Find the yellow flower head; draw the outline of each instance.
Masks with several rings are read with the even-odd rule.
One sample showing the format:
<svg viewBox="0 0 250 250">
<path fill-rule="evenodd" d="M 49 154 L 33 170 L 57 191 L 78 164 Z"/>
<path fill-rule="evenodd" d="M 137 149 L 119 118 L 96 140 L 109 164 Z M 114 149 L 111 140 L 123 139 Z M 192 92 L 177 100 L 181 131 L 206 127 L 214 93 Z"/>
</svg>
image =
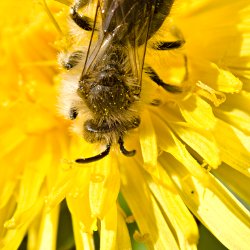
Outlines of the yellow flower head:
<svg viewBox="0 0 250 250">
<path fill-rule="evenodd" d="M 17 249 L 27 234 L 27 249 L 57 249 L 57 231 L 65 229 L 63 224 L 58 228 L 61 201 L 66 200 L 71 215 L 76 249 L 94 249 L 98 236 L 100 249 L 132 249 L 134 243 L 140 241 L 150 249 L 196 249 L 199 238 L 197 225 L 193 215 L 228 249 L 247 249 L 250 243 L 249 212 L 246 204 L 250 203 L 249 181 L 250 149 L 250 49 L 250 4 L 245 0 L 210 0 L 176 0 L 169 15 L 160 28 L 148 41 L 142 80 L 142 88 L 138 108 L 140 116 L 140 126 L 130 131 L 123 139 L 127 149 L 136 149 L 135 157 L 127 157 L 119 152 L 119 145 L 113 145 L 108 155 L 100 160 L 82 165 L 75 163 L 75 159 L 97 155 L 103 150 L 103 145 L 86 142 L 82 137 L 83 123 L 90 114 L 81 112 L 75 121 L 68 121 L 58 113 L 58 95 L 60 99 L 62 113 L 67 113 L 69 109 L 63 98 L 70 99 L 62 84 L 67 82 L 67 74 L 57 66 L 57 55 L 59 50 L 69 55 L 80 47 L 85 46 L 86 51 L 92 32 L 82 31 L 69 19 L 69 7 L 73 4 L 68 0 L 26 1 L 0 3 L 1 18 L 0 23 L 1 81 L 0 104 L 1 131 L 0 176 L 0 249 Z M 156 50 L 165 42 L 177 40 L 184 41 L 181 48 L 173 50 Z M 92 19 L 96 11 L 92 4 L 92 8 L 81 9 Z M 77 84 L 80 76 L 72 69 Z M 136 229 L 131 230 L 131 225 L 136 225 Z"/>
</svg>

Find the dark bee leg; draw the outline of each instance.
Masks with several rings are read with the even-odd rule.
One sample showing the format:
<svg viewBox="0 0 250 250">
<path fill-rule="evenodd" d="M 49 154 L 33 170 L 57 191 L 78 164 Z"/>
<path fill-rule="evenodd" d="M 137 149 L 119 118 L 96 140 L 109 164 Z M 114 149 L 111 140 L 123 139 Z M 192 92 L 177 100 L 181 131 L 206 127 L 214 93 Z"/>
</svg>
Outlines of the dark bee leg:
<svg viewBox="0 0 250 250">
<path fill-rule="evenodd" d="M 106 150 L 105 150 L 99 154 L 95 156 L 87 158 L 84 158 L 76 159 L 75 162 L 78 163 L 82 164 L 94 162 L 99 160 L 103 158 L 109 154 L 111 145 L 108 144 L 106 147 Z"/>
<path fill-rule="evenodd" d="M 168 84 L 162 81 L 152 67 L 148 67 L 144 69 L 146 70 L 145 71 L 154 82 L 165 89 L 166 91 L 174 93 L 181 93 L 182 91 L 179 87 Z"/>
<path fill-rule="evenodd" d="M 91 20 L 90 18 L 85 16 L 81 16 L 77 11 L 77 6 L 73 6 L 72 8 L 71 6 L 70 12 L 70 16 L 75 23 L 81 28 L 84 30 L 89 31 L 91 31 L 93 28 L 91 24 Z"/>
<path fill-rule="evenodd" d="M 136 150 L 127 151 L 124 147 L 124 142 L 122 138 L 120 137 L 118 141 L 119 146 L 120 144 L 120 149 L 123 154 L 128 157 L 131 157 L 135 155 L 136 151 Z"/>
<path fill-rule="evenodd" d="M 65 55 L 61 58 L 59 58 L 59 62 L 62 66 L 64 68 L 67 70 L 69 70 L 76 66 L 82 59 L 84 54 L 83 53 L 82 51 L 76 51 L 72 53 L 68 56 L 67 54 L 62 54 Z"/>
<path fill-rule="evenodd" d="M 75 0 L 74 3 L 74 7 L 77 9 L 84 7 L 89 1 L 90 0 Z"/>
<path fill-rule="evenodd" d="M 69 113 L 69 118 L 72 120 L 76 119 L 77 115 L 78 117 L 78 112 L 76 108 L 75 107 L 71 107 Z"/>
<path fill-rule="evenodd" d="M 159 41 L 153 44 L 152 47 L 153 49 L 158 50 L 172 50 L 177 49 L 181 47 L 185 44 L 185 41 L 182 34 L 180 30 L 179 31 L 176 27 L 170 32 L 179 40 L 173 41 Z M 176 88 L 175 86 L 173 90 L 173 86 L 165 83 L 157 76 L 156 72 L 152 72 L 152 67 L 150 72 L 148 73 L 152 76 L 149 77 L 159 85 L 161 86 L 166 90 L 171 92 L 182 92 L 178 87 L 178 91 L 177 90 L 177 86 Z M 186 72 L 184 78 L 183 77 L 183 82 L 187 80 L 188 78 L 188 74 L 187 57 L 188 56 L 184 55 L 184 64 Z M 161 0 L 157 0 L 160 1 L 161 3 Z"/>
<path fill-rule="evenodd" d="M 146 68 L 145 69 L 146 73 L 150 75 L 149 76 L 151 79 L 152 80 L 167 91 L 174 93 L 181 93 L 182 91 L 179 87 L 168 84 L 162 81 L 152 67 L 148 67 Z M 158 42 L 153 45 L 153 49 L 158 50 L 170 50 L 177 49 L 183 46 L 185 42 L 184 38 L 179 40 L 168 42 Z M 184 55 L 184 64 L 186 72 L 184 77 L 182 81 L 186 81 L 188 77 L 187 57 L 188 56 Z"/>
<path fill-rule="evenodd" d="M 174 0 L 155 0 L 154 3 L 154 12 L 152 20 L 151 25 L 148 36 L 148 39 L 152 37 L 155 33 L 158 29 L 159 30 L 164 21 L 169 14 L 172 6 L 174 2 Z"/>
<path fill-rule="evenodd" d="M 93 28 L 91 24 L 91 19 L 85 16 L 80 16 L 77 11 L 80 8 L 87 4 L 88 1 L 86 0 L 76 0 L 72 8 L 71 6 L 70 12 L 70 16 L 73 21 L 81 28 L 87 31 L 91 31 Z M 64 68 L 67 70 L 69 70 L 76 66 L 82 60 L 84 55 L 83 51 L 79 50 L 78 50 L 69 55 L 66 53 L 62 53 L 63 57 L 60 57 L 59 55 L 59 62 L 62 66 Z"/>
<path fill-rule="evenodd" d="M 102 122 L 104 123 L 100 125 L 95 124 L 94 120 L 88 120 L 84 123 L 85 133 L 88 133 L 87 139 L 88 137 L 92 140 L 89 140 L 89 142 L 96 142 L 100 141 L 105 138 L 105 134 L 113 131 L 115 127 L 109 127 L 107 123 L 106 122 Z M 127 151 L 124 147 L 124 142 L 121 136 L 120 138 L 119 136 L 118 143 L 120 147 L 120 150 L 125 156 L 130 157 L 135 155 L 136 151 L 137 150 Z M 93 162 L 95 159 L 99 159 L 103 158 L 102 155 L 109 152 L 108 148 L 110 147 L 110 144 L 108 144 L 107 149 L 102 153 L 100 155 L 89 158 L 87 159 L 94 159 Z M 138 126 L 140 122 L 139 118 L 135 118 L 133 123 L 130 128 L 131 129 L 137 127 L 139 127 Z M 101 157 L 101 158 L 98 157 L 102 156 Z M 85 158 L 84 161 L 85 163 Z"/>
<path fill-rule="evenodd" d="M 177 49 L 183 46 L 185 42 L 184 40 L 178 40 L 176 41 L 166 41 L 168 42 L 161 41 L 154 44 L 153 44 L 152 48 L 156 50 L 170 50 Z"/>
</svg>

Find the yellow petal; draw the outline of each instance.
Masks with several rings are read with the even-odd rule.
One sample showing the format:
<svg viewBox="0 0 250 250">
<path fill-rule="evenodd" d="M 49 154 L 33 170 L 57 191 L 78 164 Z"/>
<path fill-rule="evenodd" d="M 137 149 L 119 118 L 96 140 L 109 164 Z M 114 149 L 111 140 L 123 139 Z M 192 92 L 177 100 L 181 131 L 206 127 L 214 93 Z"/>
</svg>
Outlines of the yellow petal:
<svg viewBox="0 0 250 250">
<path fill-rule="evenodd" d="M 234 127 L 231 127 L 238 139 L 241 144 L 245 149 L 246 150 L 250 153 L 250 135 L 248 135 L 244 133 L 238 129 Z"/>
<path fill-rule="evenodd" d="M 229 111 L 225 111 L 221 109 L 216 110 L 216 116 L 231 125 L 235 126 L 240 129 L 246 133 L 250 133 L 250 125 L 249 127 L 250 121 L 250 114 L 243 111 L 239 109 L 235 108 L 231 108 L 231 110 Z"/>
<path fill-rule="evenodd" d="M 220 1 L 179 1 L 182 6 L 177 5 L 175 11 L 175 23 L 178 27 L 182 31 L 186 41 L 186 45 L 187 49 L 191 55 L 198 55 L 198 57 L 202 57 L 219 63 L 226 66 L 227 61 L 231 59 L 231 61 L 236 60 L 241 56 L 240 51 L 241 53 L 242 44 L 245 39 L 242 35 L 249 32 L 249 6 L 245 0 L 231 1 L 222 0 Z M 244 46 L 244 47 L 248 48 L 250 47 Z"/>
<path fill-rule="evenodd" d="M 199 238 L 199 234 L 198 230 L 197 225 L 192 215 L 179 195 L 172 181 L 162 167 L 162 166 L 158 165 L 159 175 L 159 179 L 154 179 L 154 181 L 148 180 L 149 186 L 152 192 L 161 206 L 163 211 L 166 215 L 170 222 L 178 238 L 178 241 L 180 245 L 180 249 L 195 249 Z"/>
<path fill-rule="evenodd" d="M 105 215 L 105 216 L 101 221 L 100 243 L 100 250 L 105 250 L 107 249 L 112 250 L 116 249 L 116 244 L 117 224 L 117 207 L 115 203 L 114 203 L 112 207 L 111 207 Z"/>
<path fill-rule="evenodd" d="M 122 180 L 121 191 L 132 212 L 140 230 L 140 239 L 147 245 L 149 249 L 179 249 L 178 244 L 165 219 L 156 201 L 153 196 L 148 189 L 147 184 L 143 176 L 142 172 L 143 170 L 131 159 L 123 157 L 120 162 L 122 175 Z"/>
<path fill-rule="evenodd" d="M 117 228 L 116 245 L 116 250 L 124 249 L 125 250 L 132 250 L 131 244 L 131 240 L 129 234 L 126 222 L 125 223 L 125 218 L 124 218 L 122 213 L 121 213 L 120 209 L 118 209 L 117 220 Z"/>
<path fill-rule="evenodd" d="M 42 197 L 40 197 L 36 200 L 35 204 L 28 209 L 21 213 L 15 213 L 10 220 L 9 220 L 4 223 L 4 227 L 8 229 L 3 241 L 1 243 L 0 241 L 1 248 L 6 250 L 13 249 L 18 249 L 18 247 L 21 243 L 31 223 L 32 223 L 43 207 L 44 201 Z"/>
<path fill-rule="evenodd" d="M 233 93 L 238 92 L 241 90 L 242 86 L 242 82 L 230 72 L 230 71 L 219 68 L 216 64 L 209 61 L 202 60 L 201 58 L 196 58 L 196 60 L 193 59 L 191 63 L 195 74 L 194 79 L 194 81 L 199 82 L 199 81 L 204 83 L 209 86 L 213 89 L 227 93 Z"/>
<path fill-rule="evenodd" d="M 91 208 L 92 215 L 102 219 L 109 210 L 110 210 L 117 198 L 120 186 L 120 177 L 118 168 L 115 156 L 111 153 L 101 161 L 97 162 L 95 166 L 92 169 L 89 191 L 90 208 Z"/>
<path fill-rule="evenodd" d="M 4 239 L 1 239 L 0 244 L 0 248 L 3 250 L 5 250 L 18 249 L 23 239 L 24 238 L 28 228 L 28 224 L 23 225 L 23 226 L 13 230 L 8 231 L 5 236 Z M 33 220 L 33 217 L 32 218 Z M 29 222 L 30 224 L 30 221 Z"/>
<path fill-rule="evenodd" d="M 60 176 L 51 190 L 48 196 L 45 200 L 45 203 L 47 207 L 47 211 L 51 209 L 60 203 L 66 196 L 66 194 L 70 192 L 70 190 L 74 184 L 74 182 L 78 173 L 77 169 L 71 169 L 68 171 L 63 172 L 61 176 Z"/>
<path fill-rule="evenodd" d="M 37 151 L 31 155 L 29 155 L 30 151 L 26 152 L 26 155 L 28 152 L 28 159 L 29 161 L 25 164 L 25 168 L 19 185 L 20 185 L 17 199 L 17 208 L 14 215 L 16 226 L 20 226 L 19 224 L 25 223 L 26 217 L 29 216 L 29 210 L 33 210 L 41 205 L 37 204 L 40 200 L 42 195 L 45 195 L 45 190 L 43 189 L 41 193 L 41 188 L 46 176 L 47 169 L 51 164 L 51 160 L 50 147 L 48 144 L 47 146 Z M 45 138 L 41 138 L 38 140 L 34 139 L 34 140 L 30 139 L 29 143 L 30 148 L 36 148 L 43 143 L 40 140 L 45 140 Z"/>
<path fill-rule="evenodd" d="M 217 169 L 212 171 L 213 174 L 220 180 L 238 196 L 245 202 L 249 203 L 250 205 L 250 188 L 249 190 L 250 184 L 250 179 L 244 175 L 229 166 L 225 165 L 227 164 L 223 164 Z"/>
<path fill-rule="evenodd" d="M 139 128 L 140 138 L 141 151 L 142 153 L 144 164 L 148 165 L 151 167 L 156 167 L 158 154 L 156 137 L 154 129 L 151 118 L 148 111 L 145 110 L 141 116 L 141 123 Z"/>
<path fill-rule="evenodd" d="M 10 180 L 4 181 L 0 180 L 0 190 L 2 190 L 1 194 L 0 195 L 0 209 L 2 209 L 7 204 L 9 200 L 12 196 L 14 192 L 15 188 L 17 184 L 15 180 L 8 179 Z M 6 177 L 8 178 L 6 174 Z"/>
<path fill-rule="evenodd" d="M 178 103 L 182 114 L 187 123 L 191 125 L 190 126 L 204 129 L 209 130 L 214 128 L 216 120 L 213 114 L 211 106 L 206 102 L 198 96 L 194 95 L 191 96 L 191 97 L 184 101 L 180 103 Z"/>
<path fill-rule="evenodd" d="M 246 150 L 237 137 L 237 135 L 234 131 L 231 126 L 222 121 L 218 119 L 216 128 L 214 131 L 214 135 L 221 151 L 221 159 L 230 166 L 234 168 L 247 176 L 250 176 L 249 165 L 249 159 L 250 155 L 248 151 Z"/>
<path fill-rule="evenodd" d="M 166 123 L 161 120 L 158 116 L 154 116 L 154 123 L 157 128 L 156 133 L 157 131 L 157 138 L 159 147 L 164 151 L 169 153 L 175 157 L 180 163 L 181 161 L 190 173 L 191 173 L 197 178 L 205 182 L 207 181 L 207 173 L 200 165 L 197 161 L 197 160 L 193 158 L 186 148 L 182 143 L 170 130 L 166 124 Z"/>
<path fill-rule="evenodd" d="M 173 124 L 171 127 L 174 132 L 190 147 L 200 155 L 205 161 L 207 163 L 213 168 L 217 168 L 220 163 L 220 152 L 212 133 L 213 132 L 207 131 L 185 127 L 184 123 L 183 126 L 177 124 Z"/>
<path fill-rule="evenodd" d="M 234 108 L 237 108 L 241 110 L 245 113 L 249 114 L 250 112 L 250 106 L 245 104 L 250 103 L 250 92 L 249 92 L 242 90 L 241 92 L 236 95 L 227 95 L 227 101 L 222 104 L 224 105 L 221 105 L 222 110 L 226 110 L 229 111 Z"/>
<path fill-rule="evenodd" d="M 78 221 L 78 226 L 80 227 L 79 231 L 87 233 L 92 234 L 93 230 L 96 230 L 96 218 L 94 218 L 91 214 L 91 212 L 88 197 L 88 192 L 84 193 L 86 194 L 81 194 L 76 197 L 69 195 L 66 197 L 68 207 L 71 213 L 72 217 L 76 221 Z"/>
<path fill-rule="evenodd" d="M 56 245 L 57 237 L 57 231 L 59 212 L 59 207 L 60 206 L 56 207 L 48 213 L 44 211 L 42 217 L 39 229 L 39 238 L 37 239 L 31 238 L 30 240 L 30 233 L 28 239 L 29 249 L 44 249 L 51 250 L 55 249 Z"/>
<path fill-rule="evenodd" d="M 81 224 L 76 217 L 73 216 L 72 219 L 74 235 L 76 246 L 77 249 L 80 250 L 93 250 L 95 249 L 93 237 L 92 232 L 91 234 L 82 230 Z"/>
<path fill-rule="evenodd" d="M 5 234 L 7 233 L 7 229 L 3 226 L 7 219 L 11 218 L 15 210 L 16 206 L 16 201 L 12 199 L 10 199 L 10 200 L 6 205 L 5 203 L 5 207 L 1 208 L 0 211 L 0 243 L 0 249 L 3 243 L 3 239 Z"/>
<path fill-rule="evenodd" d="M 0 148 L 2 149 L 0 153 L 0 157 L 2 157 L 14 149 L 20 144 L 27 138 L 27 135 L 18 127 L 9 128 L 8 131 L 6 126 L 6 129 L 2 128 L 1 128 L 3 132 L 1 133 Z"/>
<path fill-rule="evenodd" d="M 171 178 L 176 184 L 183 199 L 188 207 L 203 224 L 229 249 L 248 249 L 250 232 L 250 214 L 234 196 L 220 183 L 211 175 L 209 175 L 209 184 L 204 185 L 202 181 L 198 181 L 196 178 L 186 171 L 183 165 L 178 163 L 174 158 L 169 158 L 168 161 L 164 161 L 164 166 Z"/>
</svg>

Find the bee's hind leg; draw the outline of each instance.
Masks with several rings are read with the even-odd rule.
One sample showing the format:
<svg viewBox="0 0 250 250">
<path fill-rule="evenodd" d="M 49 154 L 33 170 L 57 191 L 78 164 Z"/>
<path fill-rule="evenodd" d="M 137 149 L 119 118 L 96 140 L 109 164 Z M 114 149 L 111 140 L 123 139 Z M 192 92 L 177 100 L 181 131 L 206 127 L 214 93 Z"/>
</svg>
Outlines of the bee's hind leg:
<svg viewBox="0 0 250 250">
<path fill-rule="evenodd" d="M 173 41 L 158 41 L 152 44 L 151 47 L 156 50 L 162 51 L 163 50 L 173 50 L 181 48 L 185 43 L 185 40 L 181 32 L 178 28 L 174 27 L 173 27 L 171 32 L 177 39 Z M 166 90 L 170 92 L 176 93 L 177 92 L 183 92 L 177 87 L 173 86 L 169 84 L 163 82 L 156 73 L 151 67 L 147 67 L 146 69 L 146 73 L 148 73 L 151 79 L 160 86 L 161 86 Z M 187 57 L 188 56 L 184 55 L 184 59 L 185 75 L 182 81 L 186 81 L 188 78 L 188 64 Z"/>
<path fill-rule="evenodd" d="M 167 91 L 173 93 L 180 93 L 183 91 L 177 86 L 176 86 L 166 83 L 161 79 L 160 78 L 156 72 L 152 67 L 149 66 L 144 69 L 145 71 L 149 76 L 151 80 L 152 80 L 158 85 L 162 87 Z"/>
<path fill-rule="evenodd" d="M 152 48 L 156 50 L 172 50 L 181 48 L 185 43 L 185 41 L 184 37 L 182 33 L 176 26 L 172 26 L 170 30 L 170 33 L 177 39 L 175 39 L 172 41 L 165 41 L 159 40 L 155 42 L 151 45 Z"/>
<path fill-rule="evenodd" d="M 166 83 L 161 79 L 160 78 L 156 72 L 152 67 L 149 66 L 144 68 L 145 71 L 149 76 L 151 80 L 152 80 L 158 85 L 162 87 L 167 91 L 173 93 L 181 93 L 182 91 L 182 89 L 180 87 L 176 86 Z M 177 49 L 181 47 L 185 44 L 185 40 L 180 38 L 179 40 L 173 41 L 159 41 L 153 44 L 152 48 L 156 50 L 172 50 Z M 187 56 L 185 55 L 183 55 L 184 60 L 185 74 L 182 80 L 183 82 L 187 80 L 188 78 L 188 65 Z"/>
<path fill-rule="evenodd" d="M 159 41 L 153 44 L 152 47 L 153 49 L 158 50 L 171 50 L 180 48 L 185 44 L 185 40 L 179 39 L 181 40 L 171 41 Z"/>
</svg>

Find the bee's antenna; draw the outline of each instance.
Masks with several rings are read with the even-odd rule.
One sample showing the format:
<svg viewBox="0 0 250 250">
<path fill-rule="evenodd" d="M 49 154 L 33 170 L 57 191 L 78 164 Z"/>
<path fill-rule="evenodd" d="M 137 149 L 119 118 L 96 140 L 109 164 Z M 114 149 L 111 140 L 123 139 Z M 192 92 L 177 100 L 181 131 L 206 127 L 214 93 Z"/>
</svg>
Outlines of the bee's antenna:
<svg viewBox="0 0 250 250">
<path fill-rule="evenodd" d="M 84 158 L 76 159 L 75 162 L 78 163 L 82 164 L 89 163 L 99 160 L 103 158 L 109 154 L 111 145 L 109 144 L 107 145 L 105 150 L 99 154 L 95 156 L 87 158 Z"/>
<path fill-rule="evenodd" d="M 135 155 L 136 151 L 136 150 L 127 151 L 124 147 L 124 142 L 122 138 L 120 137 L 118 141 L 119 146 L 120 144 L 120 149 L 123 154 L 128 157 L 131 157 Z"/>
</svg>

